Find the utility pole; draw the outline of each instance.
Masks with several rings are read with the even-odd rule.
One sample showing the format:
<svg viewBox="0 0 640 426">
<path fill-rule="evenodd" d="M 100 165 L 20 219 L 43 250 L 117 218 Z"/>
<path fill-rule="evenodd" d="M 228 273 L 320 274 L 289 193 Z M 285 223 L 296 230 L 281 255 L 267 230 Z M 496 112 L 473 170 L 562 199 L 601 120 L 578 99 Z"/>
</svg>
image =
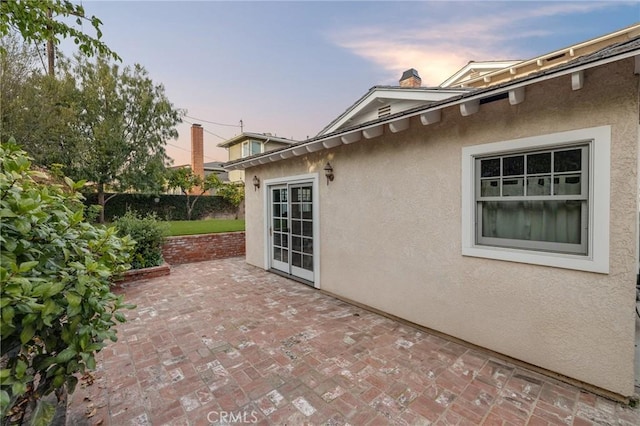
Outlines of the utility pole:
<svg viewBox="0 0 640 426">
<path fill-rule="evenodd" d="M 244 120 L 240 119 L 240 123 L 241 133 L 243 133 L 243 121 Z"/>
</svg>

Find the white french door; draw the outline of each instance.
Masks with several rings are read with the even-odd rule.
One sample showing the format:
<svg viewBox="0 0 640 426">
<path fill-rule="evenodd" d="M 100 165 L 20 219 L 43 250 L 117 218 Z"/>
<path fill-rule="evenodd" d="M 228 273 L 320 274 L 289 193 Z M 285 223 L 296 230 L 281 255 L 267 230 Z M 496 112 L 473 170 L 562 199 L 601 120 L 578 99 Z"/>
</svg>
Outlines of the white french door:
<svg viewBox="0 0 640 426">
<path fill-rule="evenodd" d="M 311 182 L 269 185 L 269 251 L 270 267 L 277 270 L 310 282 L 314 282 L 314 228 L 314 190 Z"/>
</svg>

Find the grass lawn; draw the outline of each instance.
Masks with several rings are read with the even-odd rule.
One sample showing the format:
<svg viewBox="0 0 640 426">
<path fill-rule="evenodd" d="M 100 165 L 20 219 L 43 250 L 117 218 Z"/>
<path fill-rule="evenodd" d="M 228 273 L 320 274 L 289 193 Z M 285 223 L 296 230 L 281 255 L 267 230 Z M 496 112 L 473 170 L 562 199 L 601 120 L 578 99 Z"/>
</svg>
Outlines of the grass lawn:
<svg viewBox="0 0 640 426">
<path fill-rule="evenodd" d="M 208 219 L 210 220 L 186 221 L 167 221 L 168 228 L 167 236 L 189 235 L 226 232 L 239 231 L 245 231 L 245 221 L 242 219 L 234 220 Z"/>
</svg>

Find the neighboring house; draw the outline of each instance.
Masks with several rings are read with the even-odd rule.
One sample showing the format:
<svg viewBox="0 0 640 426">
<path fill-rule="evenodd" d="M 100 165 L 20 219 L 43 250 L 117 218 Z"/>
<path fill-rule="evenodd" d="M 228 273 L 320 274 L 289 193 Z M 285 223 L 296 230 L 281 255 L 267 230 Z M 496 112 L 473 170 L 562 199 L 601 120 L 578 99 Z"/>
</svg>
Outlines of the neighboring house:
<svg viewBox="0 0 640 426">
<path fill-rule="evenodd" d="M 638 197 L 640 38 L 627 39 L 563 64 L 500 84 L 466 92 L 450 98 L 326 133 L 291 146 L 225 164 L 228 170 L 246 172 L 250 189 L 246 191 L 246 262 L 281 273 L 325 291 L 458 338 L 618 396 L 628 397 L 634 394 L 635 287 L 638 264 Z"/>
<path fill-rule="evenodd" d="M 229 178 L 228 173 L 224 168 L 224 162 L 208 162 L 203 164 L 203 168 L 205 177 L 211 174 L 217 174 L 222 183 L 229 182 Z"/>
<path fill-rule="evenodd" d="M 228 161 L 246 158 L 284 147 L 288 147 L 299 142 L 293 140 L 277 137 L 269 133 L 262 134 L 257 133 L 244 132 L 217 145 L 219 147 L 226 148 L 228 152 Z M 244 172 L 240 169 L 229 173 L 228 177 L 229 181 L 233 182 L 244 181 Z"/>
<path fill-rule="evenodd" d="M 222 183 L 226 183 L 229 182 L 229 173 L 225 170 L 223 166 L 226 163 L 222 162 L 206 162 L 208 163 L 203 163 L 203 167 L 204 173 L 205 178 L 211 174 L 216 174 Z M 208 191 L 208 195 L 216 195 L 216 189 L 212 189 Z"/>
</svg>

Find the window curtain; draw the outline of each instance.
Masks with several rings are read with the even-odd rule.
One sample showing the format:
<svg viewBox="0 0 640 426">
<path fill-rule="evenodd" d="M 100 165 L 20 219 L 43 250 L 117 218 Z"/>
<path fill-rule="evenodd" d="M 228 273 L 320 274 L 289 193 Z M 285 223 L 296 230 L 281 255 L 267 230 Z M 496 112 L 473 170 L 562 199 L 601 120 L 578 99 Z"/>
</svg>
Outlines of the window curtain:
<svg viewBox="0 0 640 426">
<path fill-rule="evenodd" d="M 550 201 L 506 201 L 482 202 L 482 229 L 484 237 L 563 243 L 580 244 L 581 232 L 581 209 L 582 201 L 576 200 Z"/>
</svg>

